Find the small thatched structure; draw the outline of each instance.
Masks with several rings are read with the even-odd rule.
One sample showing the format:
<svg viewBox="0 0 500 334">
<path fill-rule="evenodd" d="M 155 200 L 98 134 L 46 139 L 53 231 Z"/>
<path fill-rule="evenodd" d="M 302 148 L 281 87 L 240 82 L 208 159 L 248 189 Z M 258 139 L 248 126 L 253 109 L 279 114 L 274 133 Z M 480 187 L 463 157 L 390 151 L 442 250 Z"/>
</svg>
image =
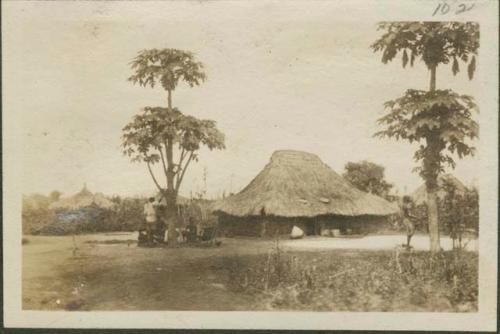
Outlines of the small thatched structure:
<svg viewBox="0 0 500 334">
<path fill-rule="evenodd" d="M 49 207 L 50 209 L 59 210 L 77 210 L 79 209 L 93 206 L 105 209 L 109 209 L 113 206 L 113 202 L 107 198 L 104 194 L 100 193 L 93 193 L 89 191 L 85 184 L 83 189 L 75 195 L 65 198 L 63 198 L 53 203 Z"/>
<path fill-rule="evenodd" d="M 443 187 L 444 183 L 449 183 L 453 185 L 456 190 L 457 194 L 463 195 L 467 192 L 467 188 L 461 181 L 451 174 L 443 174 L 438 177 L 438 187 L 439 189 L 437 193 L 438 199 L 442 200 L 446 195 L 446 191 Z M 413 201 L 417 205 L 422 205 L 426 203 L 427 199 L 427 193 L 426 189 L 425 184 L 423 184 L 413 192 L 411 196 Z"/>
<path fill-rule="evenodd" d="M 387 216 L 398 212 L 398 207 L 379 197 L 360 191 L 354 187 L 320 160 L 316 155 L 304 152 L 285 150 L 275 152 L 272 156 L 270 161 L 260 173 L 253 179 L 249 185 L 240 192 L 216 203 L 214 207 L 215 213 L 219 215 L 219 222 L 228 229 L 237 230 L 234 234 L 261 235 L 289 233 L 294 225 L 300 225 L 307 234 L 319 234 L 324 228 L 355 229 L 370 222 L 383 222 Z"/>
</svg>

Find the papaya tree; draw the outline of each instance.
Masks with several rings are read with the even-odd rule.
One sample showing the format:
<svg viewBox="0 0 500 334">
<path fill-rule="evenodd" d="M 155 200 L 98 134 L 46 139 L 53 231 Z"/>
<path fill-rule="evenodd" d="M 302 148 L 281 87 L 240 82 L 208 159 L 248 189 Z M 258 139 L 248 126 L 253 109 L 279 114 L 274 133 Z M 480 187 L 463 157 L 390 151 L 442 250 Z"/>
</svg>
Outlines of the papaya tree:
<svg viewBox="0 0 500 334">
<path fill-rule="evenodd" d="M 130 64 L 135 73 L 128 79 L 133 83 L 154 88 L 158 83 L 167 93 L 167 107 L 144 107 L 142 112 L 134 116 L 133 120 L 123 128 L 122 145 L 124 154 L 130 157 L 132 161 L 145 162 L 153 182 L 166 200 L 167 206 L 167 220 L 172 227 L 177 219 L 177 197 L 186 172 L 191 162 L 198 160 L 198 152 L 201 146 L 205 146 L 211 150 L 216 149 L 224 149 L 224 135 L 217 129 L 215 121 L 198 119 L 192 116 L 186 115 L 172 105 L 172 94 L 182 80 L 192 87 L 201 84 L 206 78 L 202 63 L 195 60 L 194 55 L 190 52 L 173 49 L 152 50 L 142 50 Z M 154 173 L 152 165 L 160 163 L 166 180 L 162 181 Z"/>
<path fill-rule="evenodd" d="M 386 64 L 401 55 L 403 69 L 408 65 L 413 66 L 415 60 L 420 59 L 424 62 L 430 74 L 429 91 L 410 89 L 401 97 L 385 103 L 387 114 L 377 121 L 385 128 L 374 136 L 386 137 L 418 143 L 419 147 L 413 157 L 421 164 L 416 169 L 424 180 L 427 192 L 427 204 L 430 241 L 430 251 L 440 251 L 438 206 L 437 197 L 438 186 L 437 179 L 447 165 L 454 169 L 456 157 L 460 158 L 474 154 L 475 150 L 470 141 L 478 136 L 478 125 L 472 116 L 478 109 L 472 97 L 454 92 L 448 89 L 436 90 L 436 75 L 438 66 L 451 64 L 451 71 L 455 76 L 460 70 L 460 63 L 466 63 L 469 80 L 472 79 L 476 68 L 476 59 L 479 46 L 479 27 L 477 23 L 467 22 L 385 22 L 379 24 L 379 29 L 385 32 L 371 46 L 374 52 L 382 52 L 382 62 Z"/>
</svg>

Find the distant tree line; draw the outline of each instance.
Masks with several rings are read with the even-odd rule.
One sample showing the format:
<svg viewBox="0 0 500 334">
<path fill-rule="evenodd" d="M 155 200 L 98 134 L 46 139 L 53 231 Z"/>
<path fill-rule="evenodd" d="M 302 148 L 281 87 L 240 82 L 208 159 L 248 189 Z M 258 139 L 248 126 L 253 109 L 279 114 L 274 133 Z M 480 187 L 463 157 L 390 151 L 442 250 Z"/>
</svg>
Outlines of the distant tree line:
<svg viewBox="0 0 500 334">
<path fill-rule="evenodd" d="M 22 224 L 23 234 L 58 235 L 119 231 L 133 231 L 138 229 L 143 220 L 143 207 L 146 199 L 141 198 L 124 198 L 116 196 L 111 199 L 114 204 L 112 208 L 104 208 L 94 205 L 73 210 L 63 209 L 59 209 L 55 210 L 50 208 L 50 204 L 58 200 L 52 194 L 48 196 L 37 194 L 28 196 L 24 196 L 22 206 Z"/>
</svg>

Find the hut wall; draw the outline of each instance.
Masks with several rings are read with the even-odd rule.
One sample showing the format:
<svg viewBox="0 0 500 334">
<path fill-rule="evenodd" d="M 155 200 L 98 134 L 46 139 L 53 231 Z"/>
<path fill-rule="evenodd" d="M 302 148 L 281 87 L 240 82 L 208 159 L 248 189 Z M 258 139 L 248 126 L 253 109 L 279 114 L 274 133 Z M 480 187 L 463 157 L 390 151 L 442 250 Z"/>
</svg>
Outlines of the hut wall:
<svg viewBox="0 0 500 334">
<path fill-rule="evenodd" d="M 295 218 L 296 219 L 291 218 L 291 219 L 275 217 L 237 217 L 221 215 L 218 220 L 220 230 L 223 235 L 228 237 L 235 236 L 262 237 L 273 237 L 277 235 L 290 235 L 292 229 L 294 225 L 300 227 L 307 235 L 310 228 L 308 228 L 307 223 Z"/>
<path fill-rule="evenodd" d="M 290 236 L 291 232 L 294 225 L 302 229 L 305 234 L 309 234 L 308 231 L 310 230 L 307 223 L 300 219 L 289 218 L 267 217 L 261 220 L 261 236 L 271 237 L 279 235 L 283 235 Z"/>
<path fill-rule="evenodd" d="M 228 237 L 237 236 L 257 237 L 260 236 L 261 225 L 260 222 L 260 217 L 245 217 L 243 218 L 223 215 L 218 217 L 218 222 L 219 230 L 221 234 Z"/>
<path fill-rule="evenodd" d="M 388 221 L 387 217 L 364 216 L 351 217 L 337 216 L 330 216 L 307 218 L 295 218 L 273 217 L 237 217 L 222 215 L 218 218 L 219 224 L 219 228 L 224 236 L 273 237 L 277 235 L 290 235 L 292 229 L 294 225 L 302 229 L 306 235 L 320 235 L 324 229 L 336 229 L 340 230 L 342 234 L 367 234 L 378 233 L 386 229 L 388 225 Z"/>
<path fill-rule="evenodd" d="M 383 216 L 360 216 L 352 217 L 338 216 L 334 216 L 320 221 L 320 229 L 338 229 L 343 234 L 374 234 L 386 229 L 388 225 L 388 218 Z"/>
</svg>

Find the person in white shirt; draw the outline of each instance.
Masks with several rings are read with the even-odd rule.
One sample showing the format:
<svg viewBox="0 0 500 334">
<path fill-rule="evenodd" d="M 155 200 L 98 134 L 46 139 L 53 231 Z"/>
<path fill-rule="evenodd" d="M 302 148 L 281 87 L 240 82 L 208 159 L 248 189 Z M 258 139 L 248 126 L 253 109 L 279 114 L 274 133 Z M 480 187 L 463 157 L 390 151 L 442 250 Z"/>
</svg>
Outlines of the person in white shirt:
<svg viewBox="0 0 500 334">
<path fill-rule="evenodd" d="M 148 239 L 148 240 L 151 244 L 153 241 L 153 234 L 156 226 L 157 216 L 155 205 L 154 206 L 155 199 L 156 198 L 152 197 L 148 199 L 148 201 L 144 206 L 144 212 L 146 224 L 146 228 Z"/>
</svg>

